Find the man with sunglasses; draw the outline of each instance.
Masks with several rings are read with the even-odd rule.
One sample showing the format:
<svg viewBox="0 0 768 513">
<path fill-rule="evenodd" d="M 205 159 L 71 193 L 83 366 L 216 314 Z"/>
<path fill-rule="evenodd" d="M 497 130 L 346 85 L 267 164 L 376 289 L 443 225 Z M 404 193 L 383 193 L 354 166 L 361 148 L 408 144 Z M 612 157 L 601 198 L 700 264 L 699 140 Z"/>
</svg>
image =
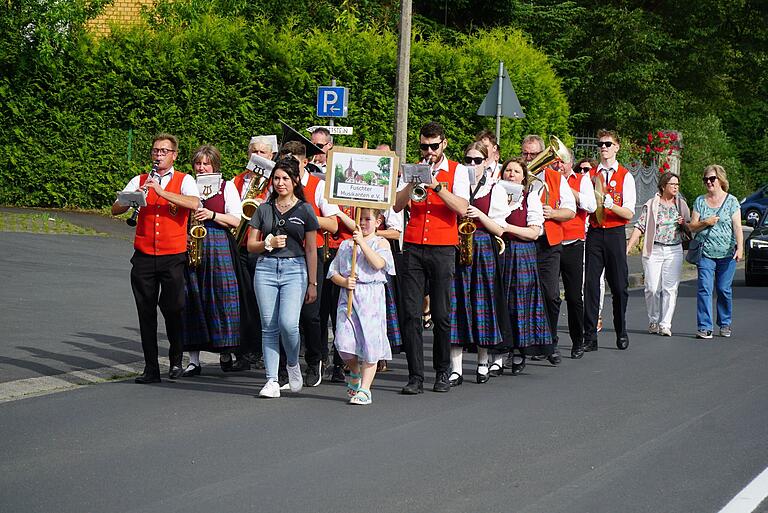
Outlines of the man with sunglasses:
<svg viewBox="0 0 768 513">
<path fill-rule="evenodd" d="M 585 310 L 584 323 L 585 351 L 594 351 L 598 350 L 597 337 L 597 324 L 599 312 L 601 274 L 605 268 L 605 276 L 612 294 L 614 326 L 616 334 L 616 344 L 619 349 L 627 349 L 629 342 L 626 326 L 626 310 L 628 299 L 628 269 L 626 257 L 626 226 L 635 214 L 636 194 L 634 178 L 626 168 L 617 162 L 616 156 L 620 148 L 620 139 L 614 131 L 603 130 L 598 131 L 598 150 L 600 154 L 600 162 L 596 168 L 590 171 L 590 177 L 594 185 L 600 180 L 604 196 L 603 204 L 604 214 L 601 223 L 593 212 L 589 217 L 589 229 L 586 236 L 584 298 Z"/>
<path fill-rule="evenodd" d="M 436 372 L 436 378 L 433 390 L 437 392 L 450 392 L 449 374 L 450 369 L 449 308 L 450 285 L 454 280 L 455 260 L 455 247 L 458 242 L 457 216 L 462 216 L 466 213 L 470 192 L 468 168 L 446 158 L 444 152 L 447 145 L 443 128 L 438 122 L 429 122 L 420 129 L 420 142 L 421 162 L 430 165 L 432 169 L 432 182 L 424 185 L 428 195 L 422 202 L 409 201 L 414 184 L 401 182 L 394 207 L 396 213 L 409 206 L 410 217 L 405 228 L 403 252 L 403 274 L 401 278 L 403 303 L 403 318 L 401 322 L 404 349 L 408 358 L 409 380 L 402 390 L 402 394 L 413 395 L 423 393 L 424 363 L 422 329 L 422 308 L 425 286 L 429 286 L 433 327 L 433 366 Z"/>
<path fill-rule="evenodd" d="M 159 306 L 165 320 L 169 343 L 170 379 L 176 379 L 182 376 L 182 346 L 181 337 L 182 311 L 185 302 L 184 289 L 185 282 L 184 271 L 187 260 L 187 223 L 190 211 L 198 208 L 200 204 L 198 188 L 194 179 L 190 176 L 174 170 L 174 163 L 177 157 L 178 144 L 176 136 L 162 133 L 154 136 L 150 158 L 156 163 L 152 173 L 135 176 L 125 187 L 124 192 L 144 190 L 147 204 L 139 210 L 134 241 L 135 252 L 132 258 L 131 283 L 138 313 L 145 367 L 143 373 L 135 379 L 135 383 L 144 384 L 161 382 L 158 358 L 157 327 L 157 310 Z M 119 215 L 127 211 L 128 207 L 122 206 L 115 202 L 111 208 L 112 215 Z"/>
<path fill-rule="evenodd" d="M 564 238 L 563 224 L 576 216 L 576 202 L 571 188 L 563 176 L 556 170 L 549 168 L 543 168 L 535 176 L 539 179 L 532 184 L 533 190 L 539 191 L 543 207 L 544 219 L 544 233 L 536 240 L 537 256 L 537 267 L 545 303 L 545 307 L 555 348 L 554 353 L 547 358 L 552 365 L 559 365 L 562 360 L 557 346 L 558 342 L 557 327 L 559 314 L 560 298 L 559 278 L 562 255 L 562 242 Z M 529 163 L 546 148 L 542 138 L 537 135 L 528 135 L 522 140 L 521 149 L 524 160 Z"/>
<path fill-rule="evenodd" d="M 321 151 L 314 156 L 309 166 L 311 172 L 316 172 L 321 173 L 324 175 L 326 171 L 327 153 L 329 151 L 333 148 L 333 138 L 328 129 L 321 127 L 313 131 L 311 137 L 311 142 L 321 150 Z"/>
<path fill-rule="evenodd" d="M 562 223 L 563 235 L 560 274 L 562 278 L 568 312 L 568 328 L 572 343 L 571 358 L 576 359 L 583 357 L 584 327 L 583 320 L 584 308 L 582 292 L 583 282 L 584 249 L 586 235 L 585 226 L 587 216 L 596 210 L 596 203 L 593 186 L 588 173 L 591 167 L 588 163 L 579 163 L 579 173 L 574 172 L 574 153 L 570 150 L 570 162 L 556 162 L 552 166 L 561 173 L 571 189 L 576 202 L 576 217 Z M 561 302 L 559 297 L 557 301 L 558 316 Z"/>
</svg>

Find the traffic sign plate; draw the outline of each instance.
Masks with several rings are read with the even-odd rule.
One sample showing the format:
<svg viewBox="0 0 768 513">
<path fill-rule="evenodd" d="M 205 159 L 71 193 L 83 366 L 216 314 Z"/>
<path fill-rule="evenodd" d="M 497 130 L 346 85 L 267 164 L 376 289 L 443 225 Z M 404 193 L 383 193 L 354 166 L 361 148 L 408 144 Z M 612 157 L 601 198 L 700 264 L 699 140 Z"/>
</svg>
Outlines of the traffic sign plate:
<svg viewBox="0 0 768 513">
<path fill-rule="evenodd" d="M 348 89 L 344 87 L 326 86 L 318 86 L 317 109 L 316 115 L 319 117 L 347 117 L 348 113 Z"/>
</svg>

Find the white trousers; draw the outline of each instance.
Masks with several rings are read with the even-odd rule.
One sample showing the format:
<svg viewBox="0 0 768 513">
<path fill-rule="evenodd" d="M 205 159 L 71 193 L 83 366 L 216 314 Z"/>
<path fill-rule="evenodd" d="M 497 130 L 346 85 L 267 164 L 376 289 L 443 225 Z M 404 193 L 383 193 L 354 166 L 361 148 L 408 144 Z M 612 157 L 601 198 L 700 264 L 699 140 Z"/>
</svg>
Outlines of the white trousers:
<svg viewBox="0 0 768 513">
<path fill-rule="evenodd" d="M 665 328 L 671 329 L 671 324 L 674 313 L 682 269 L 683 255 L 682 245 L 666 245 L 654 244 L 650 257 L 642 257 L 645 276 L 645 297 L 649 320 L 649 323 L 656 323 Z"/>
</svg>

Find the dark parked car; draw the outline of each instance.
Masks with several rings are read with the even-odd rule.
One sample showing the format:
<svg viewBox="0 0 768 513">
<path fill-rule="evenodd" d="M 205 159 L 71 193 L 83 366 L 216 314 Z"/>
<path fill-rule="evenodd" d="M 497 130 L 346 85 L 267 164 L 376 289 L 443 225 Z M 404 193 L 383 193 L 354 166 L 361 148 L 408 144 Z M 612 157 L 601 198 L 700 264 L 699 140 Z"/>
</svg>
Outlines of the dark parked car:
<svg viewBox="0 0 768 513">
<path fill-rule="evenodd" d="M 755 192 L 741 200 L 741 217 L 746 221 L 753 219 L 756 223 L 760 218 L 762 214 L 768 208 L 768 185 L 764 185 Z"/>
<path fill-rule="evenodd" d="M 768 281 L 768 210 L 765 210 L 759 222 L 748 220 L 747 224 L 753 227 L 754 229 L 745 242 L 745 277 L 747 286 L 754 286 Z"/>
</svg>

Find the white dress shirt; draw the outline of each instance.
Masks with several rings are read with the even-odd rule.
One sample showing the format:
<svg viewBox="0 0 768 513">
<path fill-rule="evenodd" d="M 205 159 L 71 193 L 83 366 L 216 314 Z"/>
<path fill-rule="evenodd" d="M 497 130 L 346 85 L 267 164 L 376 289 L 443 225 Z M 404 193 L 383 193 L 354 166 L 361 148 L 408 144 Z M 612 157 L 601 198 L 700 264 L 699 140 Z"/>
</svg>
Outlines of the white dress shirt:
<svg viewBox="0 0 768 513">
<path fill-rule="evenodd" d="M 199 191 L 195 179 L 188 174 L 183 177 L 180 193 L 181 195 L 199 197 Z M 172 166 L 170 170 L 163 175 L 155 174 L 155 178 L 158 182 L 164 191 L 171 180 L 171 179 L 175 171 Z M 140 179 L 141 175 L 135 175 L 129 182 L 123 190 L 123 192 L 132 192 L 138 190 L 140 186 Z"/>
</svg>

